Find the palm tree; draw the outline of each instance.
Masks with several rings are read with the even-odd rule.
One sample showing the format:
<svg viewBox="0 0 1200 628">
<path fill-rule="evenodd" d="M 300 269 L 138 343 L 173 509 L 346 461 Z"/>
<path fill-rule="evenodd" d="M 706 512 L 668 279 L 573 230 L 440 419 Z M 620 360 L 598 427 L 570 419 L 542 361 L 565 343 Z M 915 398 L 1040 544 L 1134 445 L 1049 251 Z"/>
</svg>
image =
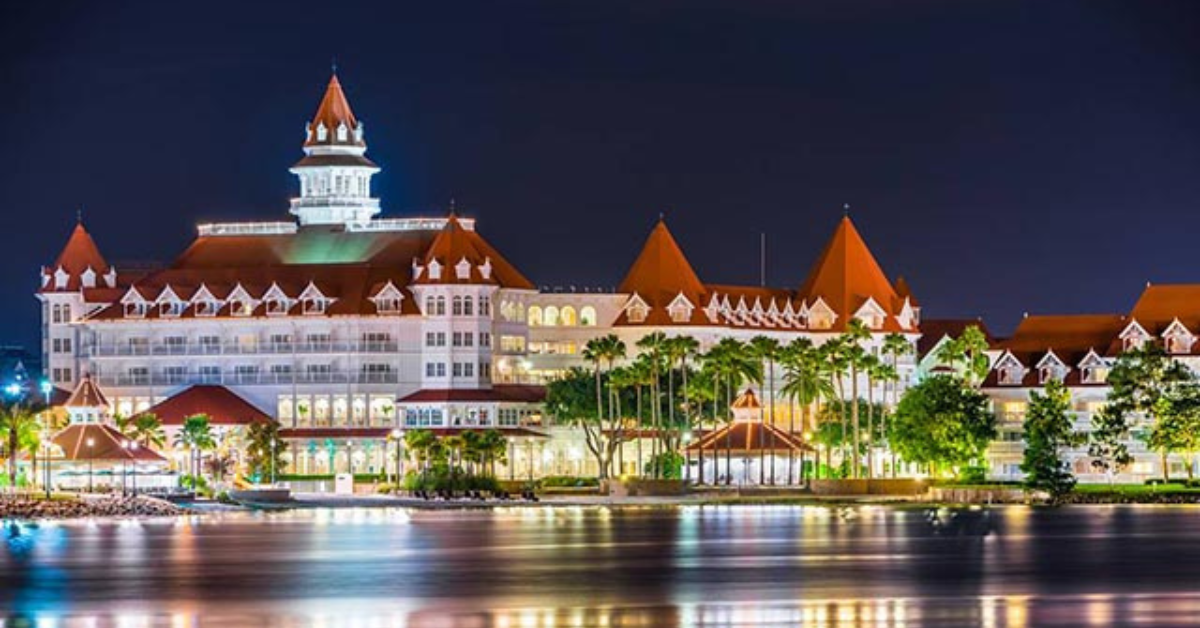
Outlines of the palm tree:
<svg viewBox="0 0 1200 628">
<path fill-rule="evenodd" d="M 725 384 L 725 409 L 728 423 L 732 422 L 731 410 L 733 389 L 740 386 L 744 380 L 755 381 L 761 379 L 761 363 L 749 352 L 744 344 L 732 338 L 724 338 L 711 348 L 707 355 L 713 366 L 714 391 L 722 380 Z M 726 453 L 726 485 L 732 481 L 732 469 L 731 465 L 732 449 L 731 434 L 727 432 L 725 441 Z M 716 410 L 718 393 L 714 399 L 714 419 L 717 414 Z"/>
<path fill-rule="evenodd" d="M 33 440 L 39 440 L 39 425 L 36 412 L 31 406 L 17 402 L 0 405 L 0 435 L 4 443 L 4 453 L 8 463 L 8 471 L 9 486 L 15 488 L 17 482 L 18 458 L 21 451 L 26 448 L 22 446 Z"/>
<path fill-rule="evenodd" d="M 635 390 L 635 420 L 637 439 L 636 448 L 637 458 L 636 475 L 641 476 L 646 468 L 642 450 L 643 444 L 644 421 L 643 408 L 643 394 L 645 387 L 649 386 L 653 390 L 654 369 L 653 362 L 648 354 L 642 354 L 626 368 L 626 384 Z M 654 446 L 656 439 L 651 441 L 651 458 L 655 455 Z M 652 405 L 651 410 L 652 417 L 654 413 Z"/>
<path fill-rule="evenodd" d="M 831 398 L 834 394 L 833 383 L 824 370 L 825 357 L 819 349 L 815 348 L 808 338 L 797 338 L 787 345 L 783 353 L 783 360 L 785 370 L 783 392 L 787 397 L 800 404 L 804 412 L 801 431 L 806 432 L 812 428 L 812 407 L 823 398 Z M 789 455 L 789 483 L 793 476 L 792 471 L 793 457 Z M 794 432 L 794 424 L 789 424 L 789 432 Z M 794 422 L 794 411 L 791 415 Z"/>
<path fill-rule="evenodd" d="M 760 424 L 766 424 L 765 412 L 770 412 L 770 423 L 774 425 L 774 400 L 775 364 L 780 352 L 780 343 L 776 340 L 759 334 L 750 340 L 749 347 L 753 355 L 761 361 L 760 366 L 765 377 L 760 378 L 760 386 L 767 389 L 764 399 L 764 405 L 760 410 Z M 762 446 L 760 453 L 759 485 L 764 484 L 766 448 Z M 775 477 L 775 464 L 774 447 L 772 447 L 771 472 L 772 485 Z"/>
<path fill-rule="evenodd" d="M 844 377 L 849 365 L 849 351 L 845 338 L 840 335 L 829 340 L 820 346 L 819 352 L 822 369 L 837 393 L 826 400 L 837 402 L 840 415 L 841 433 L 846 435 L 848 420 Z M 842 461 L 846 460 L 845 443 L 844 439 L 838 444 Z M 832 446 L 827 452 L 827 465 L 831 466 L 832 452 Z"/>
<path fill-rule="evenodd" d="M 175 446 L 186 447 L 189 451 L 190 461 L 189 468 L 192 478 L 192 487 L 196 488 L 197 478 L 200 474 L 199 463 L 201 452 L 209 450 L 216 446 L 216 441 L 210 423 L 210 417 L 205 414 L 197 414 L 184 419 L 183 425 L 175 437 Z"/>
<path fill-rule="evenodd" d="M 596 391 L 598 429 L 602 432 L 604 421 L 604 409 L 602 385 L 602 365 L 607 365 L 607 370 L 611 371 L 616 360 L 621 359 L 626 355 L 626 346 L 614 333 L 602 337 L 589 340 L 586 344 L 583 353 L 583 357 L 594 364 Z M 623 432 L 619 427 L 610 439 L 615 439 L 615 444 L 610 440 L 606 447 L 607 453 L 599 471 L 600 480 L 608 477 L 612 451 L 623 439 Z M 609 397 L 608 416 L 610 425 L 614 420 L 611 383 L 609 389 Z"/>
<path fill-rule="evenodd" d="M 861 364 L 862 371 L 866 378 L 867 386 L 867 435 L 866 439 L 867 471 L 867 479 L 873 478 L 874 470 L 874 453 L 876 446 L 875 417 L 874 415 L 875 405 L 874 391 L 882 369 L 888 367 L 879 358 L 871 354 L 865 354 Z"/>
<path fill-rule="evenodd" d="M 884 337 L 881 351 L 883 355 L 890 357 L 890 371 L 886 381 L 891 383 L 891 396 L 888 402 L 889 412 L 893 411 L 898 400 L 899 378 L 898 362 L 900 357 L 913 351 L 912 343 L 903 335 L 897 332 L 891 332 Z M 896 457 L 890 446 L 890 441 L 886 442 L 890 453 L 890 464 L 892 477 L 896 477 Z M 885 435 L 887 435 L 886 417 L 882 430 Z"/>
<path fill-rule="evenodd" d="M 691 409 L 688 397 L 688 360 L 698 352 L 699 343 L 694 337 L 683 335 L 669 338 L 664 346 L 669 366 L 668 373 L 669 423 L 678 431 L 675 415 L 674 365 L 678 363 L 682 379 L 682 387 L 684 398 L 682 407 L 684 414 L 683 426 L 690 431 L 692 427 L 690 416 Z M 685 481 L 690 480 L 690 465 L 685 463 Z M 683 440 L 676 435 L 676 447 Z"/>
<path fill-rule="evenodd" d="M 863 369 L 867 355 L 860 342 L 870 339 L 871 335 L 869 330 L 861 319 L 856 318 L 849 321 L 843 336 L 846 340 L 848 364 L 850 370 L 851 390 L 851 405 L 853 434 L 852 477 L 859 478 L 861 471 L 860 465 L 861 447 L 860 408 L 858 389 L 859 373 Z"/>
<path fill-rule="evenodd" d="M 139 443 L 142 447 L 149 447 L 162 448 L 166 442 L 166 435 L 160 420 L 154 413 L 143 413 L 133 418 L 122 432 Z"/>
<path fill-rule="evenodd" d="M 660 451 L 666 444 L 661 433 L 661 417 L 660 374 L 662 370 L 665 356 L 667 337 L 662 331 L 657 331 L 641 338 L 636 344 L 647 362 L 651 401 L 651 419 L 655 433 L 655 438 L 652 442 L 652 459 L 657 461 Z M 654 478 L 659 478 L 657 463 L 654 467 Z"/>
<path fill-rule="evenodd" d="M 627 366 L 616 367 L 609 370 L 608 380 L 610 403 L 615 413 L 617 424 L 614 428 L 614 434 L 619 432 L 620 438 L 614 435 L 610 442 L 614 444 L 618 457 L 618 475 L 622 475 L 624 471 L 624 446 L 623 448 L 625 418 L 621 402 L 623 392 L 627 389 L 637 387 L 639 378 L 635 370 L 635 363 Z M 635 403 L 638 407 L 635 413 L 640 424 L 640 395 Z"/>
</svg>

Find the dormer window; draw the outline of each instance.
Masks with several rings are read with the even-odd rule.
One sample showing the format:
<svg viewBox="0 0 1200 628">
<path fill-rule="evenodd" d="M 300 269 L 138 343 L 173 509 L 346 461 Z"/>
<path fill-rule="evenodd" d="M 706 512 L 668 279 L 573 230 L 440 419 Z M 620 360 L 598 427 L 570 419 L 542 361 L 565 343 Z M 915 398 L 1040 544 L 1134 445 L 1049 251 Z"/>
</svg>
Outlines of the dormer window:
<svg viewBox="0 0 1200 628">
<path fill-rule="evenodd" d="M 1061 380 L 1064 374 L 1062 369 L 1060 367 L 1047 365 L 1039 369 L 1039 383 L 1044 384 L 1052 380 Z"/>
<path fill-rule="evenodd" d="M 186 303 L 172 300 L 161 303 L 160 304 L 159 316 L 167 318 L 176 318 L 182 315 L 183 312 L 186 307 Z"/>
<path fill-rule="evenodd" d="M 457 279 L 462 280 L 470 280 L 471 263 L 464 257 L 455 265 L 455 274 Z"/>
<path fill-rule="evenodd" d="M 221 306 L 220 302 L 212 299 L 206 299 L 196 303 L 195 310 L 196 317 L 211 317 L 216 316 Z"/>
<path fill-rule="evenodd" d="M 56 290 L 66 288 L 70 277 L 68 273 L 60 266 L 54 273 L 54 281 Z"/>
<path fill-rule="evenodd" d="M 1085 367 L 1082 372 L 1082 378 L 1084 383 L 1095 384 L 1101 384 L 1106 383 L 1110 368 L 1106 366 L 1093 366 L 1089 367 Z"/>
<path fill-rule="evenodd" d="M 1184 354 L 1189 353 L 1194 340 L 1189 337 L 1181 335 L 1177 335 L 1166 338 L 1166 349 L 1168 353 L 1175 354 Z"/>
<path fill-rule="evenodd" d="M 266 313 L 271 316 L 280 316 L 287 315 L 290 305 L 287 299 L 276 297 L 265 300 L 266 308 Z"/>
<path fill-rule="evenodd" d="M 84 288 L 93 288 L 96 284 L 96 273 L 89 265 L 81 275 L 81 283 Z"/>
<path fill-rule="evenodd" d="M 400 313 L 401 309 L 401 299 L 394 297 L 381 297 L 374 300 L 377 313 L 382 314 L 393 314 Z"/>
<path fill-rule="evenodd" d="M 248 317 L 252 315 L 255 306 L 252 301 L 244 299 L 235 299 L 230 301 L 230 315 L 238 317 Z"/>
<path fill-rule="evenodd" d="M 322 142 L 327 140 L 328 130 L 322 122 L 320 122 L 317 127 L 317 141 Z"/>
<path fill-rule="evenodd" d="M 647 319 L 650 309 L 647 303 L 638 294 L 634 293 L 626 304 L 625 311 L 628 322 L 633 323 L 643 323 Z"/>
<path fill-rule="evenodd" d="M 354 131 L 355 141 L 360 143 L 363 142 L 364 136 L 364 127 L 362 122 L 360 121 Z"/>
<path fill-rule="evenodd" d="M 479 272 L 482 279 L 486 280 L 490 280 L 492 271 L 492 266 L 489 258 L 487 258 L 482 265 L 479 266 Z"/>
<path fill-rule="evenodd" d="M 124 315 L 128 318 L 143 318 L 147 314 L 148 308 L 148 304 L 144 302 L 128 302 L 124 304 Z"/>
<path fill-rule="evenodd" d="M 442 267 L 440 263 L 435 259 L 430 261 L 428 267 L 429 279 L 434 280 L 440 280 Z"/>
<path fill-rule="evenodd" d="M 682 324 L 690 321 L 694 307 L 688 299 L 681 293 L 668 305 L 667 312 L 673 322 Z"/>
<path fill-rule="evenodd" d="M 336 133 L 337 141 L 342 142 L 347 141 L 348 137 L 348 130 L 344 122 L 338 125 Z"/>
<path fill-rule="evenodd" d="M 999 383 L 1003 385 L 1018 385 L 1022 383 L 1024 369 L 1017 366 L 1004 366 L 999 369 Z"/>
<path fill-rule="evenodd" d="M 306 315 L 321 315 L 325 314 L 329 300 L 322 297 L 311 297 L 303 299 L 303 313 Z"/>
</svg>

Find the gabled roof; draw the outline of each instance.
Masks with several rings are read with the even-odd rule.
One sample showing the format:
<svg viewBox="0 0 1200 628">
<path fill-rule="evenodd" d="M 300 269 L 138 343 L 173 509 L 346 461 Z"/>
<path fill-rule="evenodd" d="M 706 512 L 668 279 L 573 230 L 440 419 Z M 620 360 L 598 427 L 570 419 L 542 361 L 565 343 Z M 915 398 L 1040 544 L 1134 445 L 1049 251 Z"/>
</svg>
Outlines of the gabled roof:
<svg viewBox="0 0 1200 628">
<path fill-rule="evenodd" d="M 1200 329 L 1200 284 L 1148 284 L 1142 292 L 1130 313 L 1130 317 L 1136 320 L 1149 334 L 1157 336 L 1176 319 L 1189 329 Z"/>
<path fill-rule="evenodd" d="M 644 323 L 650 325 L 662 325 L 671 323 L 665 308 L 681 293 L 697 308 L 692 311 L 693 320 L 703 315 L 699 305 L 704 302 L 705 287 L 695 272 L 667 227 L 664 220 L 660 219 L 651 232 L 634 262 L 618 287 L 618 292 L 639 295 L 652 310 Z M 623 313 L 619 322 L 629 324 Z"/>
<path fill-rule="evenodd" d="M 479 284 L 493 284 L 508 288 L 535 289 L 532 283 L 475 232 L 463 228 L 456 216 L 452 213 L 441 230 L 431 243 L 423 258 L 425 268 L 415 282 L 419 284 L 439 283 L 444 284 L 464 283 Z M 460 279 L 455 267 L 464 260 L 470 265 L 468 277 Z M 440 278 L 432 279 L 427 267 L 435 260 L 441 265 Z M 485 277 L 483 270 L 485 266 L 490 269 Z"/>
<path fill-rule="evenodd" d="M 310 124 L 310 134 L 304 146 L 319 145 L 331 145 L 338 144 L 363 146 L 363 142 L 355 139 L 354 130 L 358 127 L 358 122 L 354 115 L 346 98 L 336 74 L 332 74 L 324 95 Z M 336 142 L 336 129 L 344 123 L 348 131 L 347 141 Z M 316 128 L 323 123 L 328 132 L 324 141 L 318 141 Z"/>
<path fill-rule="evenodd" d="M 848 216 L 843 218 L 799 292 L 800 296 L 808 303 L 821 298 L 838 314 L 831 331 L 843 331 L 847 323 L 867 299 L 872 298 L 888 313 L 884 326 L 884 331 L 902 331 L 894 318 L 898 301 L 902 301 Z"/>
<path fill-rule="evenodd" d="M 919 326 L 921 335 L 917 342 L 917 353 L 918 359 L 922 359 L 937 347 L 939 342 L 946 337 L 957 338 L 969 327 L 973 326 L 979 328 L 986 338 L 990 347 L 996 346 L 996 340 L 981 319 L 928 319 L 922 320 Z"/>
<path fill-rule="evenodd" d="M 40 289 L 44 292 L 59 290 L 77 291 L 82 288 L 81 276 L 89 267 L 96 275 L 97 285 L 102 283 L 102 277 L 108 272 L 110 267 L 103 257 L 94 241 L 81 222 L 77 222 L 63 249 L 52 266 L 44 268 L 43 272 L 51 274 L 51 281 Z M 61 268 L 69 277 L 66 288 L 56 288 L 52 275 Z"/>
<path fill-rule="evenodd" d="M 1125 316 L 1117 314 L 1085 314 L 1081 315 L 1032 315 L 1024 317 L 1011 337 L 999 342 L 998 347 L 1006 350 L 1016 360 L 1026 367 L 1037 365 L 1051 352 L 1066 366 L 1076 365 L 1093 350 L 1102 355 L 1109 350 L 1128 321 Z M 1021 386 L 1041 386 L 1037 372 L 1030 367 Z M 1074 368 L 1065 380 L 1068 385 L 1080 385 L 1080 370 Z M 983 383 L 984 388 L 998 385 L 997 375 L 994 368 Z"/>
<path fill-rule="evenodd" d="M 166 426 L 182 425 L 186 418 L 199 414 L 209 415 L 211 425 L 243 425 L 260 422 L 273 421 L 272 417 L 224 386 L 216 385 L 194 385 L 147 409 L 142 414 L 153 414 Z"/>
<path fill-rule="evenodd" d="M 736 421 L 711 432 L 686 447 L 689 452 L 724 452 L 728 451 L 737 456 L 753 455 L 765 452 L 812 451 L 813 448 L 805 443 L 799 434 L 787 432 L 769 423 L 762 423 L 754 421 Z"/>
<path fill-rule="evenodd" d="M 109 402 L 99 388 L 93 379 L 90 374 L 85 374 L 79 383 L 63 405 L 65 407 L 96 408 L 109 406 Z"/>
</svg>

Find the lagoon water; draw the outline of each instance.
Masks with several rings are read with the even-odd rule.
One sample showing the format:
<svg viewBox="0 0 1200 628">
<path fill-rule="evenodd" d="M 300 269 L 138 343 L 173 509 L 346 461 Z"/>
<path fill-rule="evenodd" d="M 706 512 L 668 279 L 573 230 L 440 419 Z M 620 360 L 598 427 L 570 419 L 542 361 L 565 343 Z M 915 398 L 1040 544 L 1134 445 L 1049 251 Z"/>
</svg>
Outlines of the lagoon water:
<svg viewBox="0 0 1200 628">
<path fill-rule="evenodd" d="M 672 625 L 887 626 L 1183 625 L 1200 622 L 1200 506 L 1119 506 L 937 510 L 875 507 L 689 506 L 685 507 L 534 507 L 468 511 L 377 509 L 218 514 L 177 520 L 102 520 L 32 525 L 5 524 L 0 554 L 0 627 L 283 626 L 668 626 Z"/>
</svg>

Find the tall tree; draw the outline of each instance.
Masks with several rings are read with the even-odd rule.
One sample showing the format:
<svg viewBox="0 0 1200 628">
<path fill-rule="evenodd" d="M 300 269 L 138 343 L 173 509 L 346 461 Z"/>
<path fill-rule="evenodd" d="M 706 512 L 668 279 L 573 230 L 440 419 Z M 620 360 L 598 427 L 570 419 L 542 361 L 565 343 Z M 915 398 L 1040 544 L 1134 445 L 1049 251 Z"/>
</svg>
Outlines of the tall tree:
<svg viewBox="0 0 1200 628">
<path fill-rule="evenodd" d="M 808 338 L 797 338 L 787 345 L 782 358 L 785 371 L 782 393 L 799 404 L 803 413 L 801 433 L 807 433 L 814 428 L 812 408 L 823 399 L 831 399 L 835 393 L 832 382 L 823 370 L 823 358 Z M 789 455 L 789 483 L 793 475 L 793 464 L 794 456 Z M 795 433 L 794 425 L 789 425 L 789 433 Z M 789 415 L 794 416 L 794 412 Z"/>
<path fill-rule="evenodd" d="M 689 360 L 697 354 L 700 343 L 692 336 L 682 335 L 672 337 L 666 342 L 666 353 L 672 368 L 668 371 L 669 407 L 669 421 L 674 428 L 676 433 L 674 449 L 679 447 L 683 440 L 679 434 L 680 430 L 693 430 L 692 416 L 696 416 L 691 407 L 689 396 Z M 676 407 L 674 381 L 674 367 L 677 363 L 680 372 L 683 397 L 681 409 L 683 416 L 682 424 L 677 424 L 675 418 Z M 690 467 L 685 458 L 684 479 L 690 481 Z"/>
<path fill-rule="evenodd" d="M 1113 416 L 1129 422 L 1138 413 L 1145 418 L 1149 428 L 1147 444 L 1160 453 L 1164 481 L 1169 480 L 1169 469 L 1168 458 L 1171 442 L 1158 424 L 1164 412 L 1171 412 L 1171 397 L 1179 394 L 1182 387 L 1195 386 L 1194 376 L 1183 364 L 1173 359 L 1158 345 L 1148 344 L 1143 347 L 1122 352 L 1118 357 L 1107 378 L 1110 387 L 1107 407 Z"/>
<path fill-rule="evenodd" d="M 36 408 L 19 400 L 0 404 L 0 439 L 4 446 L 4 455 L 7 460 L 7 472 L 10 486 L 15 487 L 17 483 L 18 473 L 18 459 L 20 454 L 24 449 L 23 444 L 39 438 L 38 434 L 40 427 L 38 422 Z"/>
<path fill-rule="evenodd" d="M 1072 430 L 1071 394 L 1060 379 L 1049 379 L 1041 392 L 1031 391 L 1030 402 L 1023 425 L 1025 447 L 1021 469 L 1025 474 L 1024 484 L 1027 488 L 1046 491 L 1056 504 L 1073 489 L 1076 480 L 1062 456 L 1063 449 L 1082 443 L 1082 436 Z"/>
<path fill-rule="evenodd" d="M 124 433 L 130 438 L 136 441 L 143 447 L 161 448 L 165 445 L 167 437 L 162 424 L 158 417 L 152 413 L 144 413 L 136 416 L 129 422 Z"/>
<path fill-rule="evenodd" d="M 849 369 L 851 388 L 851 411 L 853 434 L 852 477 L 857 478 L 861 475 L 861 438 L 859 384 L 860 374 L 864 369 L 868 355 L 861 344 L 870 339 L 871 335 L 865 323 L 860 318 L 854 318 L 847 323 L 847 328 L 843 335 L 845 340 L 847 365 Z"/>
<path fill-rule="evenodd" d="M 1116 410 L 1112 405 L 1106 405 L 1092 416 L 1092 430 L 1089 437 L 1089 455 L 1093 468 L 1106 474 L 1111 485 L 1114 480 L 1114 476 L 1133 461 L 1127 445 L 1131 430 L 1129 417 L 1123 412 Z"/>
<path fill-rule="evenodd" d="M 247 460 L 251 474 L 259 477 L 260 481 L 277 476 L 281 468 L 287 464 L 285 460 L 280 459 L 279 453 L 286 450 L 286 442 L 279 436 L 279 424 L 273 420 L 252 423 L 247 427 L 246 436 Z"/>
<path fill-rule="evenodd" d="M 886 417 L 893 413 L 899 398 L 899 383 L 900 379 L 899 362 L 900 358 L 913 352 L 913 346 L 910 340 L 902 334 L 893 331 L 885 336 L 881 349 L 881 353 L 889 358 L 890 372 L 887 373 L 887 380 L 890 384 L 890 397 L 885 390 L 887 408 Z M 885 443 L 890 456 L 889 464 L 891 468 L 891 474 L 893 478 L 897 476 L 897 461 L 894 449 L 889 439 Z M 881 430 L 885 437 L 889 432 L 885 417 Z"/>
<path fill-rule="evenodd" d="M 760 370 L 761 376 L 759 380 L 760 387 L 763 391 L 763 403 L 760 412 L 760 424 L 770 423 L 774 426 L 775 390 L 775 366 L 780 353 L 780 344 L 776 339 L 761 335 L 757 335 L 750 340 L 749 347 L 752 354 L 760 360 Z M 764 484 L 766 446 L 765 441 L 760 449 L 759 474 L 759 485 Z M 771 480 L 774 484 L 775 472 L 775 463 L 774 448 L 772 445 L 771 468 Z"/>
<path fill-rule="evenodd" d="M 938 352 L 937 359 L 956 370 L 968 384 L 974 387 L 978 387 L 986 377 L 990 368 L 990 360 L 987 354 L 989 344 L 986 336 L 977 325 L 968 325 L 957 338 L 953 338 L 942 345 Z"/>
<path fill-rule="evenodd" d="M 647 370 L 651 401 L 650 408 L 654 433 L 652 457 L 657 460 L 660 449 L 664 449 L 669 441 L 663 437 L 661 417 L 661 398 L 660 389 L 661 375 L 665 365 L 668 338 L 663 332 L 657 331 L 640 338 L 636 343 L 647 365 Z M 658 465 L 655 465 L 655 477 L 657 477 Z"/>
<path fill-rule="evenodd" d="M 891 439 L 896 449 L 906 460 L 931 465 L 935 472 L 949 466 L 957 476 L 958 468 L 978 461 L 997 434 L 995 415 L 988 410 L 988 399 L 957 376 L 935 375 L 906 390 L 891 421 L 892 430 Z"/>
<path fill-rule="evenodd" d="M 615 432 L 605 433 L 605 405 L 603 401 L 602 368 L 612 369 L 617 360 L 624 358 L 626 351 L 626 346 L 614 333 L 602 337 L 589 340 L 583 349 L 583 357 L 594 365 L 596 405 L 595 410 L 597 416 L 595 424 L 582 423 L 589 446 L 595 452 L 605 452 L 598 455 L 600 464 L 599 477 L 603 479 L 609 477 L 612 450 L 624 440 L 623 429 L 614 414 L 612 392 L 610 387 L 608 409 L 608 425 L 616 428 Z"/>
<path fill-rule="evenodd" d="M 185 418 L 181 428 L 175 437 L 175 445 L 189 449 L 190 467 L 189 472 L 193 479 L 193 488 L 197 487 L 196 480 L 200 474 L 200 457 L 203 452 L 215 448 L 217 444 L 210 422 L 209 416 L 205 414 L 197 414 Z"/>
</svg>

